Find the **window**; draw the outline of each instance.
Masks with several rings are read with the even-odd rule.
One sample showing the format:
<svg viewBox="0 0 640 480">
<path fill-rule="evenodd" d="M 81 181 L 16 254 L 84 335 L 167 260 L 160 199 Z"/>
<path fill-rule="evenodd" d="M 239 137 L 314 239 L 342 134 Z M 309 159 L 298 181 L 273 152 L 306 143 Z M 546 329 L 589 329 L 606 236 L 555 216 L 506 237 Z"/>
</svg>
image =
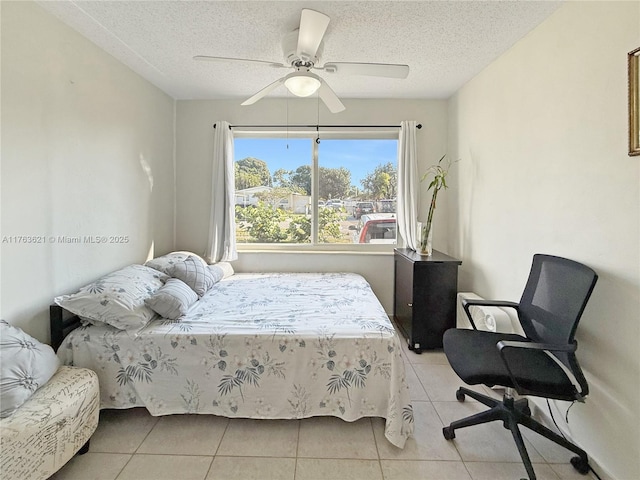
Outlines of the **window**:
<svg viewBox="0 0 640 480">
<path fill-rule="evenodd" d="M 397 147 L 398 132 L 374 133 L 334 132 L 332 136 L 321 131 L 319 141 L 316 132 L 274 133 L 234 132 L 237 244 L 257 244 L 348 245 L 371 243 L 396 243 Z"/>
</svg>

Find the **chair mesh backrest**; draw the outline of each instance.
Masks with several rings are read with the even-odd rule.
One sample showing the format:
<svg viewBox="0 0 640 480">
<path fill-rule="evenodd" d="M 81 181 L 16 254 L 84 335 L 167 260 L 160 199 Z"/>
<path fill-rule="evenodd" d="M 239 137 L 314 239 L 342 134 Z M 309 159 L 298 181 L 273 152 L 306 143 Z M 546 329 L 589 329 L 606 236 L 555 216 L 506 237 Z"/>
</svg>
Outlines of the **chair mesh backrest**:
<svg viewBox="0 0 640 480">
<path fill-rule="evenodd" d="M 590 268 L 577 262 L 560 257 L 538 254 L 534 256 L 530 274 L 520 302 L 520 320 L 526 336 L 535 342 L 559 344 L 573 343 L 577 326 L 597 280 L 597 274 Z M 586 391 L 586 382 L 578 365 L 574 354 L 563 354 L 555 353 L 556 357 L 570 370 Z"/>
</svg>

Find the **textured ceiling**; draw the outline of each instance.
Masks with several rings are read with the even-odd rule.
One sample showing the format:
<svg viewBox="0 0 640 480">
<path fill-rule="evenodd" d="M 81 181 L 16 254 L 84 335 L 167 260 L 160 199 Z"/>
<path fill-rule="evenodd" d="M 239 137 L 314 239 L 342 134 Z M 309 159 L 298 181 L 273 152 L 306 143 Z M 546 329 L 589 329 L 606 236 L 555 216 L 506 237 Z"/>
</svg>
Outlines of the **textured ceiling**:
<svg viewBox="0 0 640 480">
<path fill-rule="evenodd" d="M 298 27 L 302 8 L 312 8 L 328 15 L 331 19 L 324 41 L 324 49 L 320 64 L 331 62 L 364 62 L 409 64 L 411 71 L 405 80 L 319 73 L 341 98 L 447 98 L 562 5 L 560 1 L 209 1 L 125 1 L 38 1 L 40 5 L 142 76 L 176 99 L 200 99 L 247 98 L 289 71 L 255 64 L 197 62 L 192 59 L 196 54 L 266 60 L 280 63 L 284 61 L 281 45 L 283 35 Z M 281 86 L 269 96 L 286 96 L 286 88 Z"/>
</svg>

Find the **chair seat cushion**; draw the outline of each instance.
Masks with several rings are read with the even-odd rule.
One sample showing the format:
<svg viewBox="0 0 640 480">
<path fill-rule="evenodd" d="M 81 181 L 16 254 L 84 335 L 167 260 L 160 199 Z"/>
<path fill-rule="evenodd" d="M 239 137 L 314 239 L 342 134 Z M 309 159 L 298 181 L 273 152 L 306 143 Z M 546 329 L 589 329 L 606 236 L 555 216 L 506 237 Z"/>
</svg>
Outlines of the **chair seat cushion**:
<svg viewBox="0 0 640 480">
<path fill-rule="evenodd" d="M 490 387 L 496 385 L 514 388 L 520 393 L 570 400 L 575 399 L 576 389 L 560 365 L 548 354 L 542 350 L 531 350 L 520 348 L 508 348 L 504 352 L 512 372 L 520 386 L 529 390 L 525 392 L 518 389 L 513 383 L 503 361 L 497 346 L 500 341 L 511 341 L 530 342 L 527 338 L 516 334 L 512 334 L 463 329 L 450 329 L 445 332 L 443 339 L 444 351 L 453 369 L 460 378 L 469 385 L 484 384 Z"/>
</svg>

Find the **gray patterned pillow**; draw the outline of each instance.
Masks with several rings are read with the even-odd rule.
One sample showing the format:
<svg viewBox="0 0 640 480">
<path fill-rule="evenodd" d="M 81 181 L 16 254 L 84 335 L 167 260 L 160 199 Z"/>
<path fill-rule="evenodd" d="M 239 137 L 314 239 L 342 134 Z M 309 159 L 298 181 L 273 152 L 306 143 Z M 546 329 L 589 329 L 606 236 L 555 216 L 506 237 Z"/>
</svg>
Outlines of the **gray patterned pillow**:
<svg viewBox="0 0 640 480">
<path fill-rule="evenodd" d="M 177 263 L 184 262 L 188 257 L 192 256 L 200 260 L 201 263 L 206 266 L 207 264 L 204 259 L 203 259 L 196 254 L 188 251 L 176 251 L 147 261 L 144 265 L 155 269 L 168 275 L 169 275 L 168 270 Z"/>
<path fill-rule="evenodd" d="M 170 278 L 163 287 L 150 297 L 145 300 L 145 304 L 161 316 L 165 318 L 174 320 L 186 314 L 191 306 L 199 299 L 196 293 L 186 284 L 182 281 L 176 278 Z"/>
<path fill-rule="evenodd" d="M 20 329 L 9 325 L 5 320 L 0 320 L 0 418 L 4 418 L 9 416 L 28 399 L 55 374 L 59 366 L 58 357 L 50 346 L 43 344 Z"/>
<path fill-rule="evenodd" d="M 167 271 L 170 276 L 181 280 L 194 290 L 197 295 L 201 297 L 215 284 L 215 280 L 208 268 L 196 257 L 190 256 L 183 262 L 179 262 L 170 267 Z"/>
</svg>

